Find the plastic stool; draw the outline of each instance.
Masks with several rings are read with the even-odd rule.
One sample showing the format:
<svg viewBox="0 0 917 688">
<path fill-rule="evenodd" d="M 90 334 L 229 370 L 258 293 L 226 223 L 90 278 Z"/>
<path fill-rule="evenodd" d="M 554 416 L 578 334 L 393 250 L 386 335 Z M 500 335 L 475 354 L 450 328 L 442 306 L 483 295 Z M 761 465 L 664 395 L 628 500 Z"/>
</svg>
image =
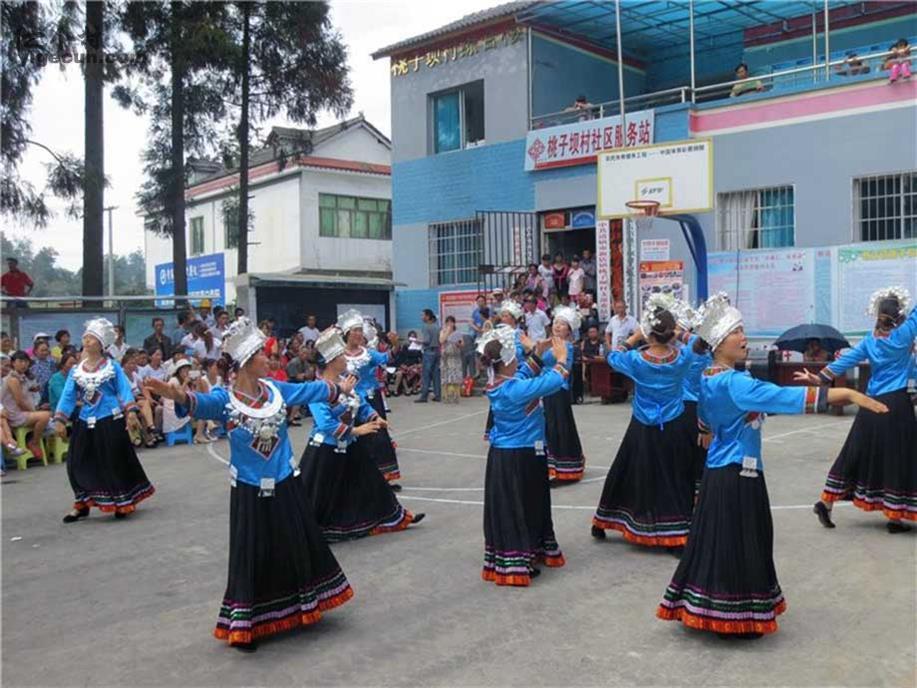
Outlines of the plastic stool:
<svg viewBox="0 0 917 688">
<path fill-rule="evenodd" d="M 27 436 L 32 433 L 32 429 L 25 426 L 20 426 L 12 429 L 18 446 L 26 451 L 16 458 L 18 470 L 22 471 L 27 469 L 27 463 L 29 459 L 39 459 L 27 448 Z M 47 466 L 47 452 L 43 436 L 39 440 L 39 444 L 43 455 L 41 459 L 43 465 Z"/>
<path fill-rule="evenodd" d="M 193 443 L 192 424 L 189 422 L 179 430 L 165 433 L 166 445 L 170 447 L 182 442 L 189 445 Z"/>
<path fill-rule="evenodd" d="M 69 442 L 59 436 L 56 435 L 51 438 L 48 448 L 51 456 L 52 463 L 57 464 L 62 464 L 69 449 Z"/>
</svg>

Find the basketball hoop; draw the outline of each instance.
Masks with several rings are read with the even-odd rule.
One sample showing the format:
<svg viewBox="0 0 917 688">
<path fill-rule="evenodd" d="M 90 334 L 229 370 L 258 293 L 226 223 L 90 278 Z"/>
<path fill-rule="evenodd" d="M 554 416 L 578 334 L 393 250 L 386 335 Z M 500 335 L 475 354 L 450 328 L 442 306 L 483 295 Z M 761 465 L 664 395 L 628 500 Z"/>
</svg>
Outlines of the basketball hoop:
<svg viewBox="0 0 917 688">
<path fill-rule="evenodd" d="M 636 224 L 638 231 L 643 232 L 650 230 L 652 228 L 654 219 L 658 214 L 660 207 L 660 202 L 652 200 L 632 200 L 626 202 L 626 206 L 633 211 L 631 217 Z"/>
</svg>

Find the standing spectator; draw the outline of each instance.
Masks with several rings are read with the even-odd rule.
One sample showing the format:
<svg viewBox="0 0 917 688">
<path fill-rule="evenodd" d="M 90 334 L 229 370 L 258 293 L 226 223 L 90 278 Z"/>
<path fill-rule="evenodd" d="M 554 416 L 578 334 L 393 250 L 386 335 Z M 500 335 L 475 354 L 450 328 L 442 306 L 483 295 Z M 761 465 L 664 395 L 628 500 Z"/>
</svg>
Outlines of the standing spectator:
<svg viewBox="0 0 917 688">
<path fill-rule="evenodd" d="M 56 345 L 51 348 L 51 354 L 55 361 L 59 362 L 65 349 L 70 345 L 71 337 L 69 331 L 63 329 L 56 332 L 54 339 L 56 340 Z"/>
<path fill-rule="evenodd" d="M 17 351 L 11 356 L 12 370 L 4 380 L 2 390 L 2 407 L 11 428 L 26 427 L 32 429 L 31 438 L 27 443 L 27 448 L 37 458 L 44 458 L 41 449 L 40 440 L 51 418 L 51 413 L 47 411 L 40 411 L 36 409 L 28 390 L 30 382 L 26 376 L 32 361 L 24 351 Z"/>
<path fill-rule="evenodd" d="M 613 303 L 614 314 L 607 324 L 605 331 L 605 336 L 606 350 L 610 352 L 616 349 L 620 344 L 624 342 L 637 330 L 638 326 L 636 319 L 632 316 L 627 314 L 627 306 L 623 300 L 619 299 Z"/>
<path fill-rule="evenodd" d="M 597 284 L 596 279 L 596 263 L 592 256 L 591 249 L 584 249 L 582 252 L 582 259 L 580 265 L 584 272 L 584 291 L 588 292 L 595 293 Z"/>
<path fill-rule="evenodd" d="M 311 340 L 314 342 L 318 340 L 321 330 L 317 329 L 317 321 L 316 316 L 312 314 L 308 314 L 306 318 L 306 325 L 298 330 L 301 333 L 304 341 Z"/>
<path fill-rule="evenodd" d="M 578 340 L 583 335 L 592 327 L 599 328 L 599 320 L 598 311 L 595 305 L 592 293 L 588 292 L 584 292 L 580 296 L 578 307 L 582 322 L 579 334 L 574 337 Z"/>
<path fill-rule="evenodd" d="M 501 307 L 504 297 L 504 293 L 501 288 L 497 288 L 493 290 L 491 297 L 491 302 L 489 308 L 492 313 L 498 313 Z"/>
<path fill-rule="evenodd" d="M 57 367 L 51 355 L 49 346 L 47 340 L 39 340 L 34 349 L 34 357 L 30 371 L 33 379 L 39 390 L 41 406 L 47 405 L 48 395 L 48 391 L 47 387 L 52 375 L 56 372 Z"/>
<path fill-rule="evenodd" d="M 114 329 L 116 337 L 114 343 L 108 347 L 106 352 L 114 361 L 121 361 L 130 347 L 129 347 L 125 341 L 125 331 L 123 326 L 115 325 Z"/>
<path fill-rule="evenodd" d="M 199 321 L 194 324 L 190 334 L 185 337 L 182 341 L 182 348 L 191 356 L 197 360 L 202 361 L 206 359 L 218 359 L 221 355 L 221 350 L 220 343 L 216 341 L 210 329 L 203 322 Z"/>
<path fill-rule="evenodd" d="M 6 331 L 5 332 L 0 333 L 0 353 L 9 356 L 13 352 L 14 348 L 13 340 Z"/>
<path fill-rule="evenodd" d="M 542 278 L 547 298 L 550 299 L 550 295 L 555 291 L 556 287 L 553 277 L 553 271 L 551 265 L 551 261 L 550 254 L 546 253 L 541 256 L 541 263 L 538 267 L 538 271 Z"/>
<path fill-rule="evenodd" d="M 4 295 L 13 297 L 12 305 L 15 307 L 28 307 L 26 302 L 22 298 L 28 296 L 31 292 L 34 286 L 32 279 L 23 271 L 18 268 L 18 260 L 11 256 L 7 260 L 9 270 L 0 277 L 0 289 Z"/>
<path fill-rule="evenodd" d="M 173 346 L 173 352 L 181 347 L 182 341 L 191 331 L 194 320 L 193 310 L 188 309 L 180 311 L 177 315 L 177 326 L 173 331 L 170 338 Z"/>
<path fill-rule="evenodd" d="M 483 294 L 479 294 L 475 300 L 476 305 L 471 314 L 471 321 L 470 325 L 471 329 L 475 335 L 479 335 L 483 330 L 483 326 L 485 318 L 482 315 L 482 311 L 486 309 L 487 300 Z"/>
<path fill-rule="evenodd" d="M 528 271 L 523 285 L 523 289 L 531 290 L 534 293 L 544 295 L 547 299 L 547 289 L 543 278 L 539 273 L 537 264 L 531 263 L 528 267 Z"/>
<path fill-rule="evenodd" d="M 62 395 L 68 374 L 73 367 L 78 361 L 78 357 L 70 352 L 62 353 L 58 369 L 51 377 L 48 383 L 48 396 L 50 411 L 55 411 Z"/>
<path fill-rule="evenodd" d="M 450 315 L 445 318 L 444 326 L 439 335 L 439 341 L 442 348 L 442 362 L 441 381 L 445 394 L 444 401 L 448 403 L 458 403 L 459 399 L 462 380 L 462 353 L 463 337 L 457 330 L 455 318 Z"/>
<path fill-rule="evenodd" d="M 555 254 L 553 263 L 551 267 L 552 273 L 552 277 L 556 294 L 558 298 L 566 296 L 568 292 L 568 283 L 569 267 L 566 262 L 562 253 L 559 252 Z"/>
<path fill-rule="evenodd" d="M 574 255 L 571 261 L 571 265 L 568 274 L 568 278 L 569 284 L 568 289 L 568 293 L 571 303 L 575 307 L 578 302 L 580 294 L 584 291 L 585 273 L 580 264 L 579 256 Z"/>
<path fill-rule="evenodd" d="M 236 307 L 234 310 L 234 319 L 237 320 L 245 316 L 245 311 L 244 309 L 240 307 Z"/>
<path fill-rule="evenodd" d="M 737 97 L 750 92 L 760 92 L 764 90 L 764 86 L 760 80 L 755 80 L 734 84 L 730 92 L 730 97 Z M 749 72 L 747 64 L 741 63 L 735 68 L 735 80 L 743 80 L 749 78 Z"/>
<path fill-rule="evenodd" d="M 440 329 L 433 311 L 425 308 L 422 312 L 423 325 L 421 338 L 422 348 L 422 359 L 423 363 L 420 394 L 415 403 L 427 403 L 431 384 L 433 388 L 433 400 L 437 402 L 441 401 L 440 360 Z"/>
<path fill-rule="evenodd" d="M 228 329 L 230 316 L 227 310 L 221 309 L 215 314 L 215 324 L 210 327 L 210 331 L 216 341 L 221 344 L 223 336 L 227 329 Z"/>
<path fill-rule="evenodd" d="M 205 298 L 200 301 L 198 309 L 198 315 L 200 320 L 208 327 L 214 326 L 215 322 L 215 318 L 212 309 L 212 304 L 210 299 Z"/>
<path fill-rule="evenodd" d="M 160 317 L 153 317 L 151 323 L 154 332 L 144 340 L 143 345 L 144 350 L 152 356 L 154 351 L 159 351 L 161 355 L 160 360 L 166 360 L 172 357 L 173 347 L 171 340 L 164 334 L 164 319 Z"/>
<path fill-rule="evenodd" d="M 547 338 L 547 327 L 550 321 L 546 313 L 537 307 L 537 300 L 534 295 L 530 295 L 526 299 L 523 306 L 526 330 L 530 339 L 537 342 Z"/>
</svg>

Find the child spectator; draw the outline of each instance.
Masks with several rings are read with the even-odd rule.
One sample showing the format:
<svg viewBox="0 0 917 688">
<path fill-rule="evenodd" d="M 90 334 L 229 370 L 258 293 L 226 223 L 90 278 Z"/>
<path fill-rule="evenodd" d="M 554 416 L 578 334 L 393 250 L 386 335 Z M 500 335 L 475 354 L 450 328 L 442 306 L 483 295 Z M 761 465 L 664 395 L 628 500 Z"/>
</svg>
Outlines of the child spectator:
<svg viewBox="0 0 917 688">
<path fill-rule="evenodd" d="M 901 37 L 891 48 L 891 54 L 882 68 L 890 69 L 889 83 L 894 83 L 899 77 L 907 79 L 911 77 L 910 56 L 910 47 L 907 39 Z"/>
</svg>

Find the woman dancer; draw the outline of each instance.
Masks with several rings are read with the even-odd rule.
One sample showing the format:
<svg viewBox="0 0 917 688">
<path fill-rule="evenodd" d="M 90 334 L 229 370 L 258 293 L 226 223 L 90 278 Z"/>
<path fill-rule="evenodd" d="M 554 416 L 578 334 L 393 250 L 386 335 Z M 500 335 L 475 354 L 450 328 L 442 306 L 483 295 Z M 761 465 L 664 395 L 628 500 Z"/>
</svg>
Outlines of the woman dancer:
<svg viewBox="0 0 917 688">
<path fill-rule="evenodd" d="M 140 412 L 132 394 L 131 384 L 119 364 L 106 357 L 103 352 L 115 341 L 114 327 L 107 319 L 99 318 L 87 321 L 82 339 L 84 359 L 71 370 L 55 413 L 58 434 L 66 440 L 67 426 L 79 400 L 83 401 L 77 418 L 73 423 L 68 449 L 67 473 L 74 496 L 73 508 L 63 519 L 64 523 L 71 523 L 88 516 L 92 506 L 121 520 L 136 509 L 136 505 L 153 494 L 155 490 L 148 480 L 138 459 L 127 430 L 124 414 Z"/>
<path fill-rule="evenodd" d="M 374 409 L 354 391 L 354 395 L 345 395 L 334 401 L 313 402 L 309 406 L 314 422 L 309 442 L 301 461 L 301 479 L 324 536 L 331 542 L 402 530 L 424 518 L 424 513 L 413 514 L 401 505 L 366 451 L 366 445 L 355 440 L 383 430 L 387 424 Z M 330 328 L 321 334 L 316 343 L 323 379 L 331 385 L 348 371 L 350 363 L 347 359 L 344 342 L 335 328 Z"/>
<path fill-rule="evenodd" d="M 524 312 L 521 306 L 511 299 L 505 299 L 497 309 L 496 314 L 501 325 L 507 326 L 513 330 L 515 353 L 518 361 L 524 361 L 527 354 L 526 348 L 522 343 L 522 332 L 519 328 L 524 316 Z M 483 437 L 484 441 L 490 441 L 490 432 L 493 426 L 493 410 L 491 407 L 488 412 L 485 425 L 485 429 Z"/>
<path fill-rule="evenodd" d="M 229 434 L 231 499 L 228 583 L 213 636 L 241 650 L 254 651 L 257 639 L 319 621 L 323 613 L 348 601 L 354 593 L 321 533 L 302 485 L 295 476 L 295 464 L 286 421 L 286 405 L 302 405 L 321 399 L 333 402 L 356 383 L 352 377 L 339 385 L 323 381 L 296 384 L 275 382 L 267 378 L 268 359 L 264 352 L 265 335 L 243 316 L 230 325 L 224 336 L 223 351 L 231 357 L 238 374 L 230 388 L 215 388 L 207 394 L 187 390 L 149 377 L 144 386 L 162 397 L 175 401 L 177 410 L 198 419 L 223 422 Z"/>
<path fill-rule="evenodd" d="M 552 486 L 580 481 L 584 475 L 585 461 L 572 408 L 570 391 L 560 390 L 543 399 L 546 434 L 546 450 L 550 483 Z M 579 330 L 581 318 L 576 308 L 560 306 L 554 309 L 554 316 L 551 333 L 565 342 L 568 365 L 572 365 L 574 358 L 572 339 L 572 333 Z M 552 352 L 548 351 L 544 357 L 544 365 L 549 368 L 555 364 Z"/>
<path fill-rule="evenodd" d="M 346 343 L 345 355 L 348 372 L 356 376 L 358 380 L 356 392 L 368 402 L 382 420 L 387 420 L 384 399 L 378 388 L 376 371 L 379 366 L 386 365 L 393 361 L 393 352 L 398 348 L 398 338 L 396 333 L 389 333 L 391 348 L 387 353 L 376 352 L 370 342 L 376 335 L 374 328 L 366 323 L 364 317 L 356 310 L 350 309 L 338 317 L 337 325 Z M 387 429 L 387 425 L 383 425 L 374 433 L 368 434 L 359 440 L 363 449 L 375 462 L 379 470 L 395 492 L 401 491 L 401 487 L 397 482 L 401 477 L 396 451 L 396 446 Z"/>
<path fill-rule="evenodd" d="M 917 422 L 907 391 L 908 374 L 912 361 L 912 348 L 917 332 L 917 307 L 906 317 L 911 295 L 900 286 L 877 290 L 870 300 L 869 314 L 876 318 L 875 330 L 851 350 L 826 367 L 816 376 L 807 371 L 798 377 L 814 384 L 831 384 L 836 377 L 867 358 L 871 364 L 871 373 L 867 393 L 889 407 L 891 413 L 880 415 L 865 410 L 858 413 L 840 453 L 829 471 L 820 501 L 815 504 L 814 510 L 823 526 L 832 529 L 831 510 L 834 501 L 852 498 L 855 506 L 865 511 L 881 510 L 888 520 L 886 527 L 891 534 L 911 530 L 904 520 L 917 521 Z"/>
<path fill-rule="evenodd" d="M 541 574 L 534 564 L 541 558 L 548 567 L 562 567 L 565 562 L 554 534 L 546 458 L 544 454 L 545 421 L 540 398 L 558 392 L 567 393 L 567 345 L 557 337 L 551 342 L 556 365 L 543 371 L 539 360 L 533 356 L 520 366 L 517 362 L 514 331 L 506 325 L 501 325 L 479 338 L 477 349 L 492 381 L 486 391 L 494 417 L 485 478 L 484 531 L 485 547 L 482 579 L 501 585 L 528 586 L 532 578 Z M 549 341 L 538 343 L 535 349 L 547 347 Z"/>
<path fill-rule="evenodd" d="M 761 425 L 766 413 L 796 414 L 825 412 L 827 404 L 855 403 L 871 412 L 888 412 L 884 405 L 848 388 L 826 390 L 816 387 L 779 387 L 736 371 L 734 366 L 748 355 L 741 313 L 729 305 L 725 294 L 718 294 L 707 301 L 703 323 L 697 328 L 701 338 L 713 351 L 714 365 L 705 371 L 700 390 L 700 414 L 713 433 L 699 497 L 686 547 L 676 571 L 656 612 L 660 619 L 681 621 L 686 627 L 749 638 L 777 631 L 776 616 L 787 609 L 773 564 L 773 528 L 761 456 Z"/>
<path fill-rule="evenodd" d="M 685 409 L 686 421 L 692 429 L 692 441 L 686 451 L 694 456 L 693 466 L 695 491 L 699 489 L 707 455 L 706 446 L 709 442 L 708 432 L 699 425 L 697 407 L 703 371 L 711 365 L 713 360 L 709 352 L 693 345 L 697 337 L 692 335 L 692 331 L 699 322 L 699 314 L 687 304 L 679 301 L 674 313 L 679 329 L 678 338 L 691 360 L 687 374 L 684 379 L 682 394 Z"/>
<path fill-rule="evenodd" d="M 634 380 L 633 416 L 606 479 L 597 511 L 593 519 L 592 536 L 603 540 L 607 529 L 619 530 L 628 542 L 645 546 L 665 547 L 678 556 L 687 538 L 693 505 L 694 487 L 694 467 L 685 450 L 697 437 L 684 411 L 682 388 L 692 360 L 686 349 L 674 346 L 676 321 L 669 309 L 677 306 L 673 298 L 653 294 L 647 302 L 641 325 L 618 350 L 608 353 L 607 360 L 610 366 Z M 649 346 L 638 351 L 633 349 L 643 337 L 645 331 Z"/>
</svg>

